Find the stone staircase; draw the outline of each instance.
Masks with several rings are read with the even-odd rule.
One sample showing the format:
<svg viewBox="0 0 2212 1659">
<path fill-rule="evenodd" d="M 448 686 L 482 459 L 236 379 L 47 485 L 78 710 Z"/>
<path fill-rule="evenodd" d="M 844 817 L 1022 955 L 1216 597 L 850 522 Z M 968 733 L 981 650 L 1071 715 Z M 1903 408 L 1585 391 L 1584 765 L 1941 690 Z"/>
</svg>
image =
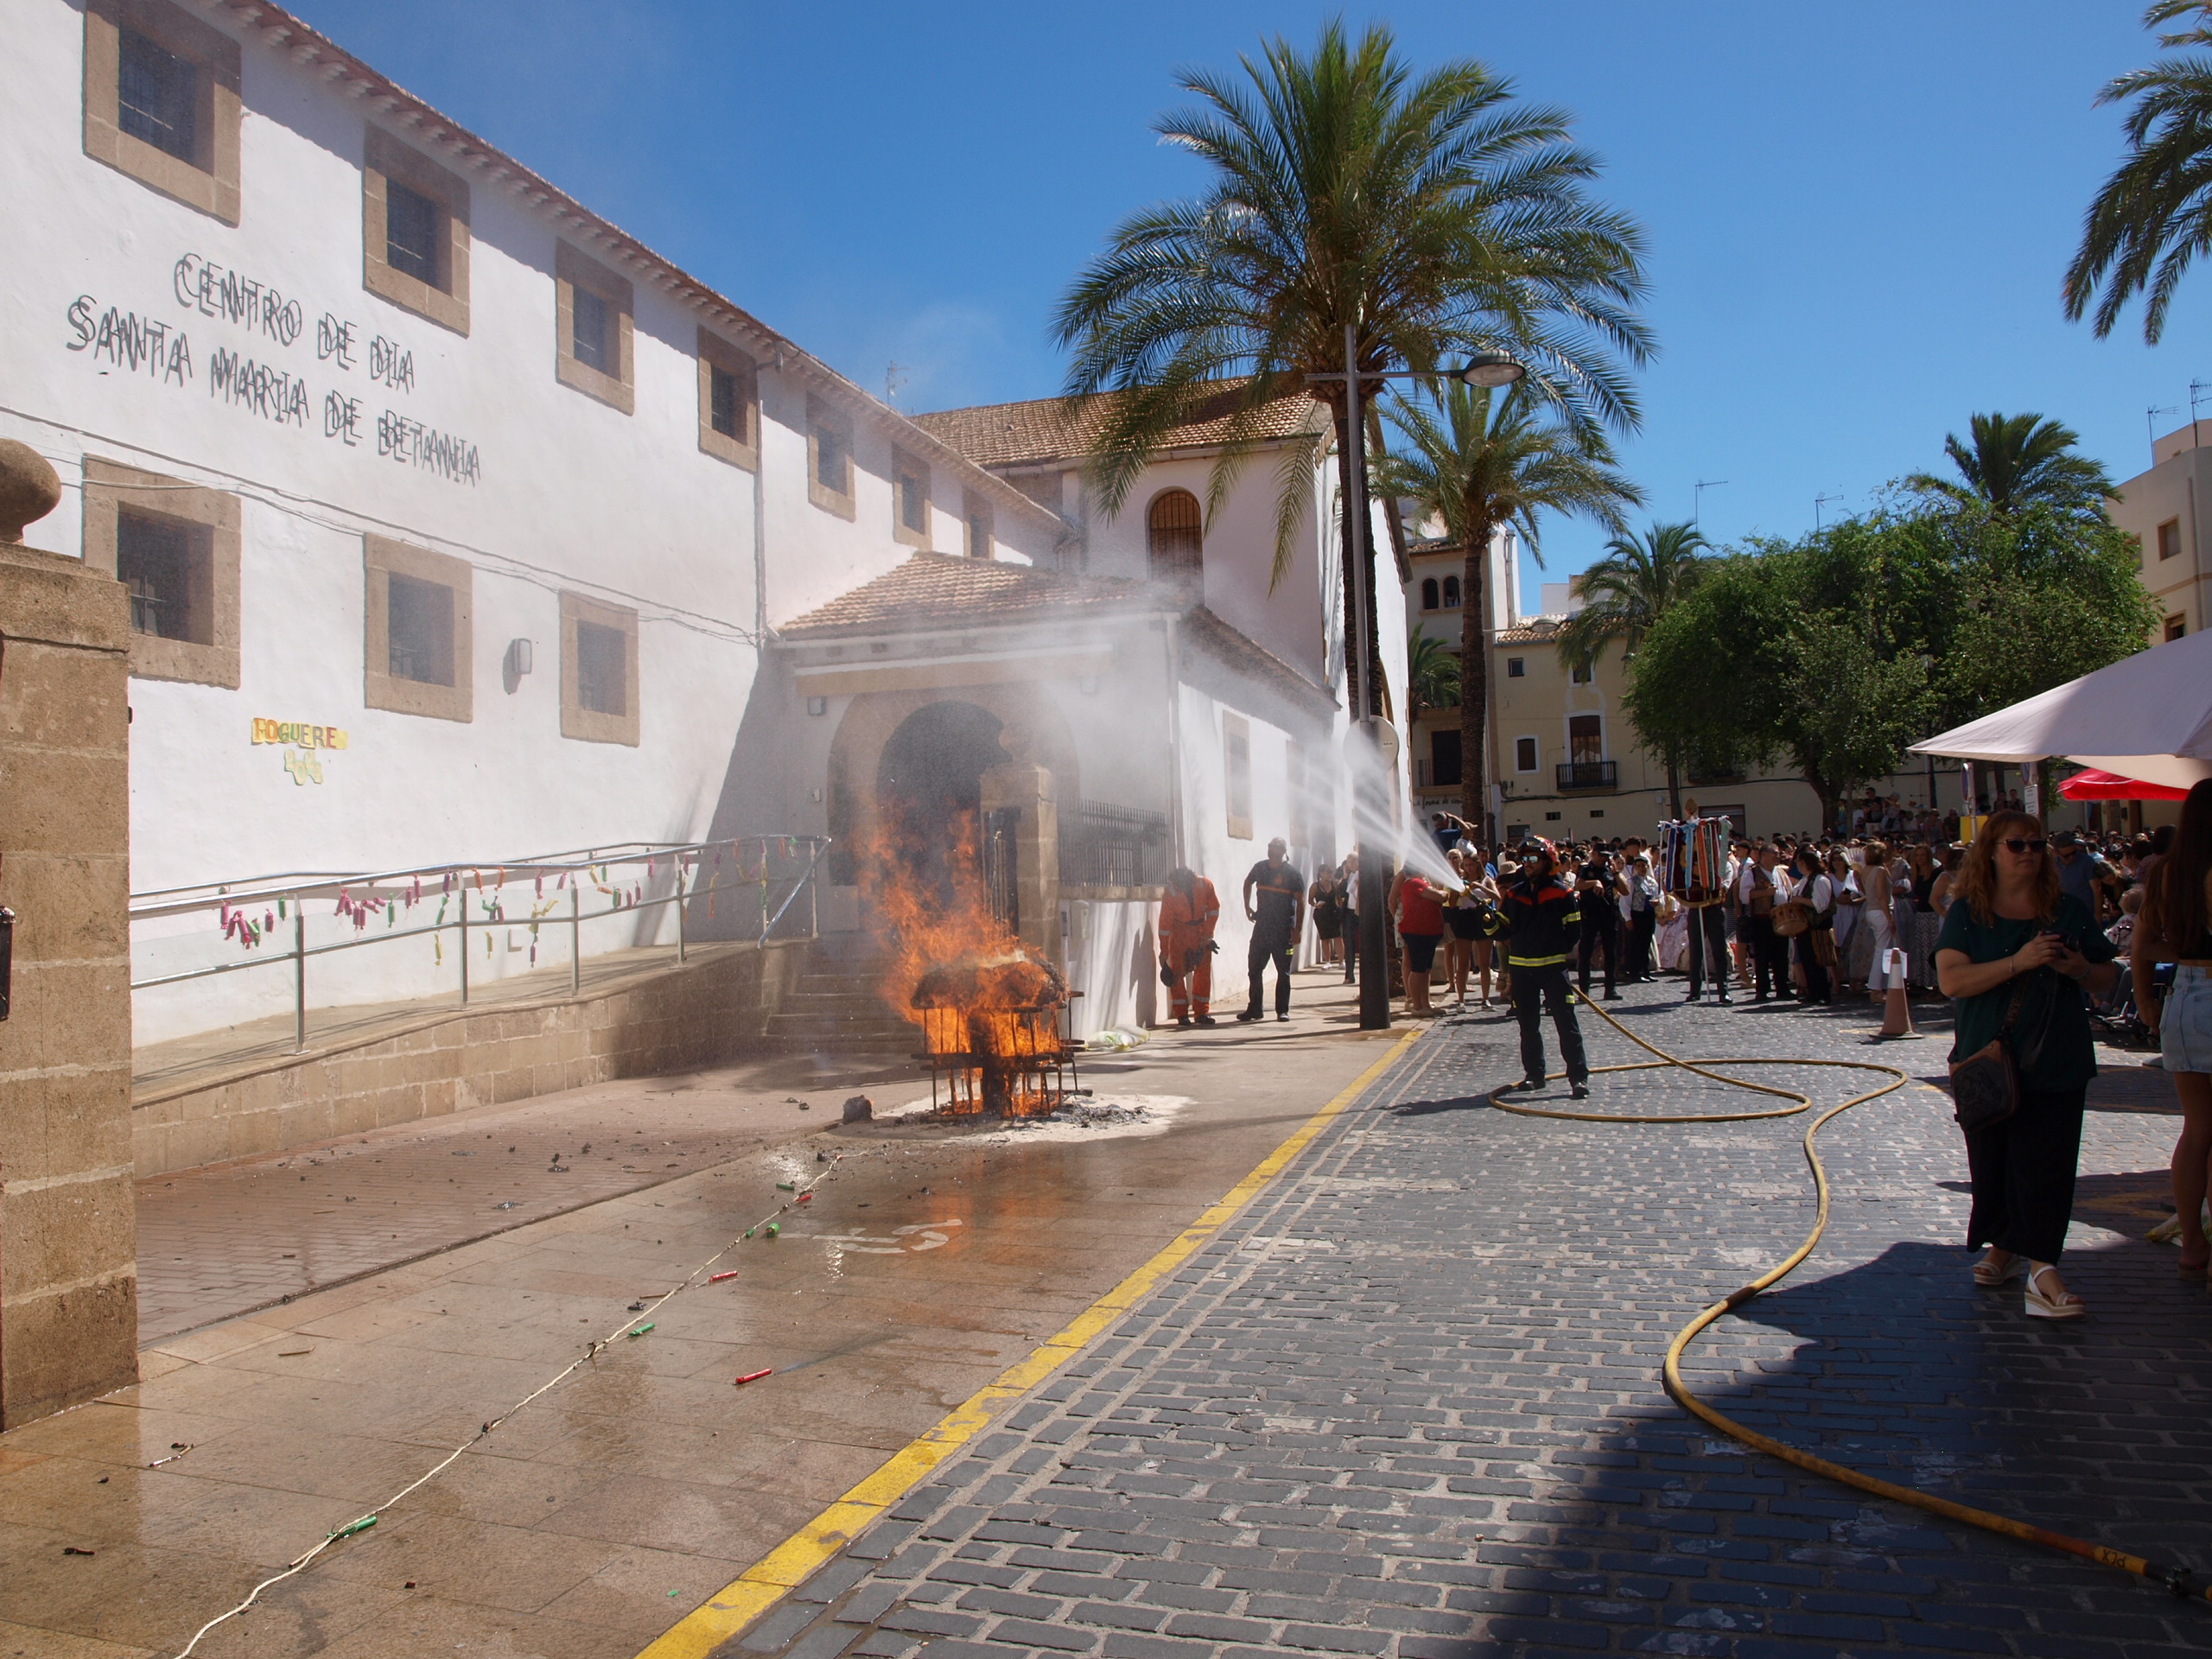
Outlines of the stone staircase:
<svg viewBox="0 0 2212 1659">
<path fill-rule="evenodd" d="M 884 1001 L 877 988 L 880 972 L 869 942 L 850 936 L 828 936 L 813 944 L 806 964 L 766 1026 L 765 1043 L 771 1052 L 870 1059 L 887 1064 L 909 1059 L 921 1046 L 920 1028 L 898 1016 Z"/>
</svg>

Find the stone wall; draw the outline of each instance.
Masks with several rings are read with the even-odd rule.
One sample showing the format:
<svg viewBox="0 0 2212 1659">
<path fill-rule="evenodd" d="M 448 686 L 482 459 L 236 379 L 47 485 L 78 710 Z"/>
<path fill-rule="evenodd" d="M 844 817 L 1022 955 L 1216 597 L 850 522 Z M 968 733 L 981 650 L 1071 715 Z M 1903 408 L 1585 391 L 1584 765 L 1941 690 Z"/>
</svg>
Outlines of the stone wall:
<svg viewBox="0 0 2212 1659">
<path fill-rule="evenodd" d="M 429 1014 L 402 1030 L 141 1095 L 131 1114 L 130 1142 L 137 1174 L 146 1176 L 240 1158 L 337 1136 L 632 1076 L 659 1074 L 727 1061 L 759 1046 L 768 1020 L 802 968 L 810 944 L 797 940 L 759 948 L 747 944 L 694 947 L 687 964 L 656 968 L 571 995 Z"/>
<path fill-rule="evenodd" d="M 122 586 L 73 559 L 12 545 L 13 524 L 0 525 L 0 904 L 15 912 L 11 1015 L 0 1024 L 0 1424 L 10 1427 L 137 1380 L 135 1222 L 130 1145 L 130 1014 L 128 957 L 128 602 Z"/>
</svg>

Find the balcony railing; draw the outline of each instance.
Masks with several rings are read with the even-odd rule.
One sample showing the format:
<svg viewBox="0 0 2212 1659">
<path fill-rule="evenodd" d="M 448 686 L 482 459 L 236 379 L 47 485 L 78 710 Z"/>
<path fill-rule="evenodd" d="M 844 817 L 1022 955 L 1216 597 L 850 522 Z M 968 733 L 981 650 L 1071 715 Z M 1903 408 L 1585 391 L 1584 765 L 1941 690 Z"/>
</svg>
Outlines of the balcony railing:
<svg viewBox="0 0 2212 1659">
<path fill-rule="evenodd" d="M 1618 763 L 1611 760 L 1560 763 L 1555 767 L 1556 786 L 1559 791 L 1614 791 L 1618 789 Z"/>
</svg>

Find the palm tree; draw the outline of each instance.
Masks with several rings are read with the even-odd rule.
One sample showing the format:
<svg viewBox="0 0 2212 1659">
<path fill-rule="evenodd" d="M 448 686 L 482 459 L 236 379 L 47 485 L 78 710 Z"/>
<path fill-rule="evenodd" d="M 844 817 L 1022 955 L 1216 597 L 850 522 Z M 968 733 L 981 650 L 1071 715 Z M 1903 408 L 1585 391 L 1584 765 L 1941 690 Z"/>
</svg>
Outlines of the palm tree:
<svg viewBox="0 0 2212 1659">
<path fill-rule="evenodd" d="M 1289 396 L 1333 406 L 1344 548 L 1362 544 L 1351 519 L 1351 437 L 1342 383 L 1313 383 L 1311 374 L 1344 372 L 1349 326 L 1361 372 L 1433 371 L 1457 354 L 1503 350 L 1522 364 L 1541 395 L 1586 422 L 1634 426 L 1637 405 L 1615 354 L 1642 363 L 1651 339 L 1631 308 L 1643 289 L 1641 231 L 1625 217 L 1594 205 L 1583 192 L 1598 163 L 1567 142 L 1569 118 L 1556 109 L 1512 105 L 1510 84 L 1469 59 L 1415 76 L 1399 58 L 1389 30 L 1371 26 L 1354 47 L 1333 21 L 1306 56 L 1278 37 L 1236 77 L 1193 70 L 1179 82 L 1198 102 L 1154 124 L 1163 140 L 1194 152 L 1211 171 L 1203 195 L 1145 209 L 1123 222 L 1064 296 L 1055 320 L 1058 340 L 1072 353 L 1065 389 L 1070 401 L 1109 390 L 1091 443 L 1090 480 L 1105 512 L 1116 513 L 1165 435 L 1207 400 L 1233 394 L 1235 409 L 1209 483 L 1208 513 L 1218 507 L 1260 433 L 1269 406 Z M 1273 580 L 1284 576 L 1309 502 L 1315 453 L 1288 446 L 1279 470 Z M 1381 686 L 1357 686 L 1349 626 L 1345 677 L 1354 711 L 1382 712 Z M 1342 559 L 1349 623 L 1356 562 Z M 1387 383 L 1360 382 L 1368 410 Z"/>
<path fill-rule="evenodd" d="M 1443 641 L 1427 635 L 1424 630 L 1417 626 L 1408 639 L 1408 720 L 1409 727 L 1424 710 L 1452 707 L 1460 694 L 1459 665 Z"/>
<path fill-rule="evenodd" d="M 1571 615 L 1557 642 L 1560 661 L 1571 668 L 1589 668 L 1609 639 L 1620 641 L 1624 660 L 1633 655 L 1646 633 L 1663 613 L 1694 586 L 1704 568 L 1700 555 L 1710 547 L 1694 522 L 1655 524 L 1643 535 L 1624 531 L 1607 541 L 1604 556 L 1573 580 L 1571 592 L 1584 601 L 1582 608 Z M 1672 817 L 1682 818 L 1680 747 L 1670 744 L 1665 756 Z"/>
<path fill-rule="evenodd" d="M 1993 514 L 2009 517 L 2031 507 L 2044 506 L 2069 514 L 2101 514 L 2102 502 L 2115 488 L 2101 464 L 2075 452 L 2079 435 L 2061 423 L 2031 413 L 2007 416 L 1995 412 L 1970 417 L 1971 444 L 1947 434 L 1944 449 L 1962 476 L 1964 483 L 1923 473 L 1906 478 L 1905 487 L 1961 503 L 1986 505 Z"/>
<path fill-rule="evenodd" d="M 1623 507 L 1641 502 L 1641 491 L 1612 468 L 1613 453 L 1599 429 L 1545 409 L 1525 381 L 1502 394 L 1452 382 L 1438 400 L 1395 403 L 1389 417 L 1410 445 L 1378 461 L 1376 484 L 1380 493 L 1409 501 L 1443 523 L 1446 537 L 1464 549 L 1460 671 L 1462 817 L 1489 830 L 1485 749 L 1488 652 L 1485 581 L 1491 537 L 1499 527 L 1512 526 L 1541 564 L 1539 513 L 1546 510 L 1591 517 L 1618 526 Z"/>
<path fill-rule="evenodd" d="M 2101 286 L 2093 325 L 2097 338 L 2107 337 L 2129 299 L 2147 289 L 2143 332 L 2146 344 L 2158 343 L 2174 290 L 2194 257 L 2212 244 L 2212 59 L 2192 52 L 2116 78 L 2097 96 L 2100 105 L 2137 99 L 2124 124 L 2128 152 L 2095 196 L 2085 218 L 2082 241 L 2063 281 L 2064 315 L 2080 321 Z M 2163 49 L 2212 47 L 2212 6 L 2202 0 L 2159 0 L 2145 12 L 2146 29 L 2192 18 L 2192 26 L 2158 36 Z"/>
</svg>

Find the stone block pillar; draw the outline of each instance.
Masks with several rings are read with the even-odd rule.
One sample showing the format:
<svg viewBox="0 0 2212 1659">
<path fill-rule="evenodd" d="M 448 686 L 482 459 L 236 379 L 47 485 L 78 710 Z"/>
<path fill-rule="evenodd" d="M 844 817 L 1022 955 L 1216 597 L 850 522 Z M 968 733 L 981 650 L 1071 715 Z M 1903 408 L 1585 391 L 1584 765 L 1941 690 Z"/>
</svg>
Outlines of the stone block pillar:
<svg viewBox="0 0 2212 1659">
<path fill-rule="evenodd" d="M 981 804 L 986 823 L 994 811 L 1010 809 L 1019 814 L 1016 838 L 1016 879 L 1020 937 L 1047 961 L 1058 965 L 1062 949 L 1058 912 L 1059 868 L 1056 798 L 1052 772 L 1028 760 L 1029 734 L 1017 727 L 1009 727 L 1001 736 L 1001 746 L 1009 753 L 1009 761 L 986 770 L 981 777 Z"/>
<path fill-rule="evenodd" d="M 15 913 L 9 1018 L 0 1021 L 0 1426 L 13 1427 L 137 1380 L 134 1198 L 130 1137 L 130 1020 L 128 921 L 128 599 L 121 584 L 72 558 L 24 549 L 20 525 L 49 510 L 60 492 L 51 467 L 25 446 L 0 441 L 0 904 Z"/>
</svg>

